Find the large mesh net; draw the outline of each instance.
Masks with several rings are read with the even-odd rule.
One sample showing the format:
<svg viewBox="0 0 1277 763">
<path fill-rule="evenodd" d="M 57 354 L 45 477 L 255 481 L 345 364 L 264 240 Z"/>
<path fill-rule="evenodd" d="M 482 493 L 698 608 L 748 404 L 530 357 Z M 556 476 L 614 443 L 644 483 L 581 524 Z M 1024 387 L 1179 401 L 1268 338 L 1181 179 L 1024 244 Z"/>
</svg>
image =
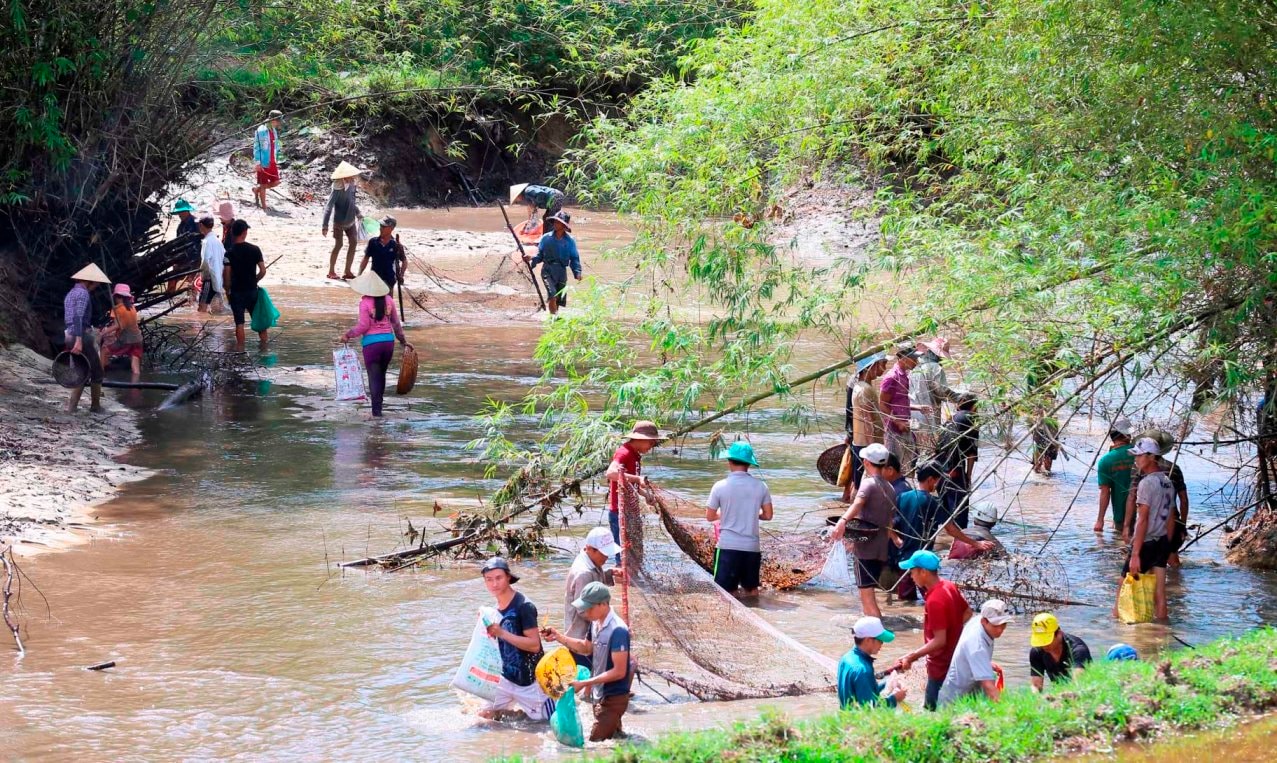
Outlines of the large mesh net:
<svg viewBox="0 0 1277 763">
<path fill-rule="evenodd" d="M 635 652 L 642 669 L 680 687 L 701 700 L 725 700 L 774 697 L 832 690 L 835 662 L 789 637 L 716 585 L 712 577 L 673 540 L 661 518 L 659 504 L 678 499 L 671 494 L 654 488 L 642 492 L 628 484 L 621 500 L 622 544 L 627 579 L 624 607 L 635 636 Z"/>
<path fill-rule="evenodd" d="M 990 598 L 1001 598 L 1018 614 L 1031 614 L 1063 605 L 1084 604 L 1070 599 L 1068 577 L 1063 564 L 1056 556 L 1046 553 L 1034 555 L 1011 553 L 1003 553 L 971 559 L 946 563 L 945 575 L 968 595 L 969 600 L 981 602 Z"/>
</svg>

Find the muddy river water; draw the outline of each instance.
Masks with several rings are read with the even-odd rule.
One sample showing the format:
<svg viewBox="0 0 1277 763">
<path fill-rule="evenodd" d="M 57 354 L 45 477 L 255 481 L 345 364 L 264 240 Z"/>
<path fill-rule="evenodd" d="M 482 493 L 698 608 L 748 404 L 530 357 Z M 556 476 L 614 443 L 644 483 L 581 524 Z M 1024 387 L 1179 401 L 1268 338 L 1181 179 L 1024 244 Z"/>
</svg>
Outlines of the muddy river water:
<svg viewBox="0 0 1277 763">
<path fill-rule="evenodd" d="M 156 471 L 100 510 L 106 533 L 77 550 L 29 559 L 24 567 L 47 599 L 24 595 L 28 656 L 18 661 L 6 649 L 0 695 L 0 756 L 9 759 L 161 760 L 226 758 L 291 760 L 394 759 L 477 761 L 501 755 L 571 756 L 539 727 L 482 724 L 448 684 L 469 639 L 477 607 L 490 602 L 472 561 L 407 573 L 340 572 L 335 563 L 396 548 L 406 524 L 438 533 L 446 518 L 431 516 L 434 502 L 475 505 L 498 487 L 464 445 L 477 434 L 471 417 L 488 398 L 513 400 L 538 377 L 531 359 L 539 326 L 416 325 L 408 330 L 422 357 L 421 382 L 409 398 L 393 400 L 386 423 L 371 424 L 350 406 L 330 403 L 330 342 L 352 313 L 329 291 L 323 300 L 301 288 L 281 291 L 276 300 L 286 315 L 261 381 L 248 394 L 216 396 L 142 420 L 146 441 L 127 460 Z M 1108 614 L 1122 551 L 1113 537 L 1093 535 L 1095 490 L 1082 476 L 1104 438 L 1100 421 L 1069 437 L 1072 456 L 1051 479 L 1027 475 L 1024 459 L 1007 461 L 988 485 L 991 498 L 1020 493 L 1000 535 L 1015 550 L 1037 550 L 1081 486 L 1080 498 L 1049 546 L 1063 566 L 1069 596 L 1099 606 L 1060 609 L 1060 620 L 1101 654 L 1112 642 L 1128 641 L 1145 653 L 1246 630 L 1277 618 L 1277 578 L 1224 563 L 1216 535 L 1202 542 L 1171 577 L 1172 627 L 1117 625 Z M 796 437 L 778 409 L 762 408 L 728 425 L 749 432 L 776 500 L 775 530 L 818 525 L 819 503 L 835 496 L 813 471 L 815 457 L 840 437 L 842 389 L 822 386 L 809 393 L 821 412 L 808 436 Z M 857 606 L 853 592 L 801 590 L 763 596 L 761 613 L 783 631 L 834 658 L 847 650 Z M 774 706 L 799 717 L 833 709 L 832 695 L 730 703 L 666 702 L 641 685 L 626 730 L 647 738 L 672 729 L 718 726 Z M 543 622 L 562 619 L 562 583 L 573 552 L 587 529 L 604 521 L 602 493 L 594 493 L 583 516 L 550 540 L 563 550 L 543 560 L 518 563 L 522 590 L 541 607 Z M 702 438 L 675 453 L 660 449 L 646 463 L 653 478 L 690 497 L 703 498 L 722 468 L 707 458 Z M 1223 474 L 1190 451 L 1181 456 L 1199 520 L 1212 524 L 1229 513 L 1223 502 L 1199 503 L 1222 484 Z M 1018 622 L 996 647 L 1011 683 L 1027 682 L 1027 622 Z M 804 366 L 836 356 L 830 347 L 801 347 Z M 917 645 L 921 634 L 913 630 L 884 652 L 886 658 Z M 87 673 L 82 667 L 110 658 L 119 662 L 114 670 Z M 422 214 L 416 225 L 442 227 L 461 223 Z M 129 404 L 153 407 L 158 398 L 137 394 Z M 921 616 L 918 608 L 895 606 L 890 614 Z"/>
</svg>

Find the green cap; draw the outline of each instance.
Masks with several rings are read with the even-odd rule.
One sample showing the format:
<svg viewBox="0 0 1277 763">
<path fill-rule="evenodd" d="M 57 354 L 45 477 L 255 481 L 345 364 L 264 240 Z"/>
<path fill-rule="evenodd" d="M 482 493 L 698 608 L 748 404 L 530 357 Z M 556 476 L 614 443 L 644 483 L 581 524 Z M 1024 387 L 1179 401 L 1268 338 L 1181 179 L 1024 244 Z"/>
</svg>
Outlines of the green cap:
<svg viewBox="0 0 1277 763">
<path fill-rule="evenodd" d="M 758 466 L 752 446 L 748 443 L 743 441 L 735 441 L 729 448 L 720 458 L 754 466 Z"/>
<path fill-rule="evenodd" d="M 599 604 L 610 603 L 610 591 L 606 585 L 597 581 L 593 581 L 586 585 L 579 597 L 573 602 L 573 606 L 579 611 L 583 612 Z"/>
</svg>

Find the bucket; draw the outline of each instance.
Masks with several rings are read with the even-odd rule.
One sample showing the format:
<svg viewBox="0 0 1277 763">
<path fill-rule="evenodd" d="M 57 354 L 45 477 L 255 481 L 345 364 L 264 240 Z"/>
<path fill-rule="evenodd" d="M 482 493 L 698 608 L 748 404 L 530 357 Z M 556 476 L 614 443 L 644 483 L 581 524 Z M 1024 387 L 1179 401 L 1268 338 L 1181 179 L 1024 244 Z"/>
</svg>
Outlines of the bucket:
<svg viewBox="0 0 1277 763">
<path fill-rule="evenodd" d="M 88 381 L 90 377 L 90 365 L 88 360 L 84 355 L 64 351 L 55 356 L 51 370 L 54 378 L 62 387 L 73 388 L 83 387 Z"/>
</svg>

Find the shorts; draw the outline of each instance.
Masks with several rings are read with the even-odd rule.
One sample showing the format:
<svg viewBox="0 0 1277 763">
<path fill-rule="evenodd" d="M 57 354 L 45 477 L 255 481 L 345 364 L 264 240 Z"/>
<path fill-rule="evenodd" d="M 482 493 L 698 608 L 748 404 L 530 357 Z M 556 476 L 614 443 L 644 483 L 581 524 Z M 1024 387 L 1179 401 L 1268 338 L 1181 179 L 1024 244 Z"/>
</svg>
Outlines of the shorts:
<svg viewBox="0 0 1277 763">
<path fill-rule="evenodd" d="M 756 590 L 760 586 L 761 552 L 755 552 L 720 548 L 716 550 L 714 577 L 716 584 L 729 593 L 735 592 L 739 587 L 748 590 Z"/>
<path fill-rule="evenodd" d="M 566 292 L 567 282 L 567 274 L 565 273 L 560 277 L 552 274 L 548 274 L 543 267 L 542 274 L 542 279 L 545 286 L 547 299 L 552 298 L 557 298 L 559 306 L 567 307 L 567 296 Z"/>
<path fill-rule="evenodd" d="M 1059 444 L 1058 440 L 1059 426 L 1045 421 L 1036 425 L 1032 431 L 1032 436 L 1035 455 L 1039 458 L 1047 458 L 1053 460 L 1058 457 Z"/>
<path fill-rule="evenodd" d="M 882 560 L 864 559 L 855 556 L 855 567 L 857 588 L 877 588 L 886 562 Z"/>
<path fill-rule="evenodd" d="M 246 314 L 251 314 L 256 304 L 258 294 L 256 289 L 251 292 L 231 292 L 229 296 L 229 301 L 236 327 L 246 323 Z"/>
<path fill-rule="evenodd" d="M 897 432 L 888 426 L 885 433 L 885 445 L 890 452 L 898 457 L 902 466 L 903 473 L 907 475 L 913 473 L 917 452 L 916 440 L 912 431 Z"/>
<path fill-rule="evenodd" d="M 546 721 L 554 711 L 554 703 L 535 682 L 527 686 L 518 686 L 503 676 L 499 680 L 495 696 L 486 709 L 492 711 L 522 710 L 531 721 Z"/>
<path fill-rule="evenodd" d="M 108 346 L 108 352 L 110 357 L 116 357 L 143 358 L 143 344 L 139 342 L 126 344 L 119 343 Z"/>
<path fill-rule="evenodd" d="M 280 182 L 280 176 L 278 167 L 274 162 L 268 166 L 264 166 L 256 171 L 256 178 L 258 185 L 272 184 Z"/>
<path fill-rule="evenodd" d="M 215 292 L 212 280 L 206 276 L 203 281 L 198 299 L 198 304 L 203 305 L 209 305 L 215 296 L 220 296 L 220 292 Z"/>
<path fill-rule="evenodd" d="M 852 484 L 854 488 L 858 490 L 864 473 L 864 468 L 863 461 L 860 456 L 860 451 L 865 445 L 850 445 L 852 468 Z"/>
<path fill-rule="evenodd" d="M 1150 541 L 1146 540 L 1142 545 L 1139 558 L 1141 570 L 1147 572 L 1157 568 L 1165 568 L 1171 551 L 1171 545 L 1169 539 L 1165 536 Z M 1131 555 L 1129 552 L 1122 571 L 1124 575 L 1130 572 L 1130 561 Z"/>
<path fill-rule="evenodd" d="M 593 710 L 595 721 L 589 735 L 589 741 L 598 742 L 613 738 L 619 734 L 623 734 L 622 725 L 622 719 L 631 698 L 628 694 L 602 696 L 594 705 Z"/>
</svg>

